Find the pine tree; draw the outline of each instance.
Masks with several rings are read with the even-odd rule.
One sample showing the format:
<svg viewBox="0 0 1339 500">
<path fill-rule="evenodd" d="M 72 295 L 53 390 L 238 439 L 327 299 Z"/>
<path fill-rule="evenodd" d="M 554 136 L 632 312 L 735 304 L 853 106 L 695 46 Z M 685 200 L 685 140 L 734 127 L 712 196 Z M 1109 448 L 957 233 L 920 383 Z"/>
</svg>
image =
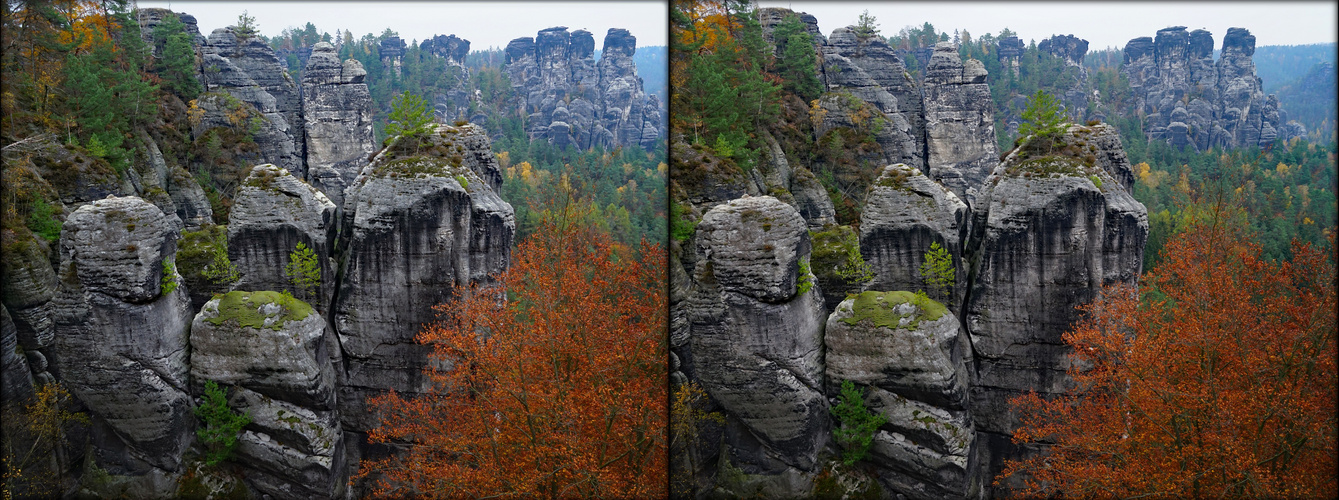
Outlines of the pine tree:
<svg viewBox="0 0 1339 500">
<path fill-rule="evenodd" d="M 794 92 L 807 102 L 817 98 L 822 91 L 822 87 L 817 77 L 817 59 L 812 37 L 806 30 L 798 15 L 790 14 L 774 29 L 773 36 L 782 53 L 777 70 L 784 82 L 784 88 Z"/>
<path fill-rule="evenodd" d="M 184 25 L 175 14 L 169 14 L 153 31 L 153 37 L 162 56 L 155 68 L 162 78 L 163 88 L 177 94 L 185 101 L 195 99 L 203 89 L 194 74 L 195 54 L 190 35 L 186 33 Z"/>
</svg>

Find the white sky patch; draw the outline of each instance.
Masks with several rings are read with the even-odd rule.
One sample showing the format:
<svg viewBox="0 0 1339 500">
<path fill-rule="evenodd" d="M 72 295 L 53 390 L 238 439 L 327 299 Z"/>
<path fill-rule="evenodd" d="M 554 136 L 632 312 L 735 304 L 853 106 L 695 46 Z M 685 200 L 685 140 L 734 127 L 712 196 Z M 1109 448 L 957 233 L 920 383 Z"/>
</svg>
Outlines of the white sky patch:
<svg viewBox="0 0 1339 500">
<path fill-rule="evenodd" d="M 936 2 L 848 2 L 759 0 L 759 5 L 765 7 L 783 7 L 815 16 L 824 35 L 830 35 L 835 28 L 856 24 L 862 11 L 867 10 L 875 17 L 884 36 L 892 36 L 908 25 L 920 26 L 928 21 L 939 31 L 952 35 L 955 29 L 965 29 L 974 37 L 988 33 L 997 34 L 1006 27 L 1015 32 L 1026 43 L 1032 40 L 1039 42 L 1053 35 L 1070 34 L 1089 41 L 1090 52 L 1111 47 L 1122 49 L 1133 37 L 1155 37 L 1157 29 L 1185 25 L 1189 30 L 1206 29 L 1214 35 L 1215 49 L 1219 49 L 1229 26 L 1247 28 L 1256 38 L 1256 46 L 1334 43 L 1339 36 L 1339 15 L 1334 1 L 1316 2 L 971 2 L 966 1 Z"/>
<path fill-rule="evenodd" d="M 471 42 L 471 50 L 484 50 L 491 47 L 504 48 L 511 39 L 522 37 L 533 37 L 540 30 L 557 26 L 567 26 L 571 31 L 585 29 L 594 35 L 597 49 L 601 49 L 609 28 L 624 28 L 637 38 L 637 47 L 667 45 L 667 3 L 663 1 L 584 2 L 289 2 L 138 1 L 139 8 L 159 7 L 196 16 L 202 34 L 207 37 L 215 29 L 236 24 L 243 11 L 254 17 L 260 32 L 267 37 L 277 37 L 285 27 L 302 28 L 309 21 L 320 31 L 332 34 L 348 29 L 356 40 L 369 33 L 380 35 L 387 27 L 397 32 L 407 43 L 415 40 L 422 41 L 437 35 L 455 35 Z"/>
</svg>

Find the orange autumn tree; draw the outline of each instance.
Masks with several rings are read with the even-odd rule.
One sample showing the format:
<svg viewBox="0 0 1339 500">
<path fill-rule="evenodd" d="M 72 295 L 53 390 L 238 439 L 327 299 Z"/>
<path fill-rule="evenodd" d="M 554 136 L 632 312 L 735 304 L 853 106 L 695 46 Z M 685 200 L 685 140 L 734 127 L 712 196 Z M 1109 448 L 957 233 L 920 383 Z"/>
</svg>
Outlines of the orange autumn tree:
<svg viewBox="0 0 1339 500">
<path fill-rule="evenodd" d="M 412 399 L 393 392 L 368 401 L 382 416 L 381 425 L 368 434 L 373 442 L 409 444 L 406 450 L 389 459 L 367 462 L 358 476 L 378 479 L 377 495 L 396 497 L 610 498 L 659 497 L 667 495 L 666 428 L 666 340 L 665 251 L 645 242 L 636 251 L 587 226 L 571 222 L 583 219 L 570 206 L 541 224 L 539 230 L 516 247 L 511 269 L 497 277 L 496 286 L 478 287 L 440 307 L 441 320 L 422 329 L 417 340 L 434 345 L 433 364 L 424 371 L 436 390 Z"/>
<path fill-rule="evenodd" d="M 1095 302 L 1082 308 L 1087 316 L 1064 338 L 1073 347 L 1075 391 L 1047 402 L 1034 393 L 1014 399 L 1025 418 L 1014 442 L 1052 443 L 1048 453 L 1019 462 L 1010 461 L 1000 479 L 1019 472 L 1025 483 L 1024 496 L 1198 498 L 1334 498 L 1338 493 L 1333 475 L 1337 464 L 1336 435 L 1336 284 L 1332 237 L 1327 251 L 1294 242 L 1292 262 L 1273 263 L 1261 259 L 1261 246 L 1240 240 L 1240 232 L 1212 220 L 1194 223 L 1166 244 L 1161 265 L 1145 276 L 1141 291 L 1129 286 L 1107 287 Z"/>
</svg>

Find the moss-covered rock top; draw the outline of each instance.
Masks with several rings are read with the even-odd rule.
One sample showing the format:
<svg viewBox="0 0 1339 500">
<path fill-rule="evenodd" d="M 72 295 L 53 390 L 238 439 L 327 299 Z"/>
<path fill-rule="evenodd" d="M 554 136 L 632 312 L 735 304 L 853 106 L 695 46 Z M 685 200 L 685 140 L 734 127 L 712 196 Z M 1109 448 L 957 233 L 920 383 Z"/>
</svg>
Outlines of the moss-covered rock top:
<svg viewBox="0 0 1339 500">
<path fill-rule="evenodd" d="M 462 176 L 469 168 L 465 165 L 466 156 L 474 154 L 472 150 L 476 145 L 470 144 L 469 138 L 479 132 L 475 127 L 469 125 L 461 126 L 439 125 L 434 131 L 422 136 L 407 137 L 399 136 L 391 138 L 385 149 L 375 157 L 371 175 L 375 177 L 388 178 L 420 178 L 433 176 L 446 177 Z"/>
<path fill-rule="evenodd" d="M 303 320 L 312 313 L 313 309 L 310 305 L 292 296 L 272 291 L 260 291 L 255 292 L 233 291 L 222 295 L 219 299 L 218 315 L 204 320 L 218 326 L 228 321 L 235 321 L 239 326 L 253 328 L 269 328 L 279 332 L 286 322 Z"/>
<path fill-rule="evenodd" d="M 887 292 L 867 291 L 854 296 L 852 316 L 841 320 L 849 325 L 854 325 L 866 319 L 876 326 L 892 329 L 901 328 L 911 330 L 918 328 L 920 321 L 936 321 L 947 312 L 947 308 L 935 300 L 906 291 L 891 291 Z"/>
</svg>

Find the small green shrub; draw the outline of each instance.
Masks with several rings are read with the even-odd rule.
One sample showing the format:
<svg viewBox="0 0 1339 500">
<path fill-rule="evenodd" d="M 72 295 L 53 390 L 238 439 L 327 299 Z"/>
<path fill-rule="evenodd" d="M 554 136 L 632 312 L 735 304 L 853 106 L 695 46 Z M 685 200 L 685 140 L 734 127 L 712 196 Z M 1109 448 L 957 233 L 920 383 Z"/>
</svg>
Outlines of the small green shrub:
<svg viewBox="0 0 1339 500">
<path fill-rule="evenodd" d="M 236 446 L 237 440 L 242 429 L 252 421 L 249 413 L 237 413 L 228 406 L 225 393 L 214 381 L 207 381 L 202 404 L 194 409 L 195 413 L 202 423 L 202 427 L 197 430 L 197 436 L 206 447 L 205 463 L 212 466 L 230 458 Z"/>
<path fill-rule="evenodd" d="M 838 404 L 829 410 L 837 418 L 839 425 L 834 431 L 834 437 L 843 449 L 842 462 L 848 466 L 864 459 L 876 430 L 888 420 L 881 414 L 870 412 L 865 406 L 863 390 L 856 389 L 851 381 L 847 380 L 841 384 L 841 393 Z"/>
<path fill-rule="evenodd" d="M 671 215 L 671 235 L 673 239 L 681 243 L 687 241 L 693 234 L 697 225 L 697 221 L 688 221 L 687 216 L 691 214 L 691 209 L 687 206 L 678 204 L 677 202 L 671 201 L 670 213 Z"/>
<path fill-rule="evenodd" d="M 1101 189 L 1102 187 L 1102 181 L 1098 176 L 1094 175 L 1090 175 L 1089 180 L 1093 183 L 1096 188 Z"/>
<path fill-rule="evenodd" d="M 319 260 L 314 251 L 303 243 L 299 241 L 294 251 L 290 253 L 290 261 L 285 268 L 285 273 L 294 287 L 310 295 L 319 291 L 321 286 L 321 270 Z"/>
<path fill-rule="evenodd" d="M 952 257 L 944 247 L 940 246 L 938 242 L 933 242 L 929 250 L 924 255 L 924 260 L 918 271 L 927 288 L 930 288 L 936 297 L 942 297 L 947 300 L 950 296 L 955 284 L 955 269 L 953 265 Z"/>
<path fill-rule="evenodd" d="M 40 236 L 50 242 L 57 240 L 60 236 L 63 224 L 61 221 L 55 218 L 55 209 L 51 204 L 40 198 L 32 200 L 31 211 L 26 225 L 32 232 Z"/>
<path fill-rule="evenodd" d="M 463 188 L 468 190 L 468 186 L 469 184 L 467 179 L 462 175 L 456 175 L 455 178 L 461 186 Z"/>
<path fill-rule="evenodd" d="M 161 293 L 165 295 L 172 293 L 177 288 L 176 269 L 173 259 L 164 259 L 162 262 Z"/>
<path fill-rule="evenodd" d="M 798 294 L 802 295 L 807 293 L 812 289 L 813 281 L 811 274 L 809 258 L 807 257 L 799 260 L 799 269 Z"/>
</svg>

